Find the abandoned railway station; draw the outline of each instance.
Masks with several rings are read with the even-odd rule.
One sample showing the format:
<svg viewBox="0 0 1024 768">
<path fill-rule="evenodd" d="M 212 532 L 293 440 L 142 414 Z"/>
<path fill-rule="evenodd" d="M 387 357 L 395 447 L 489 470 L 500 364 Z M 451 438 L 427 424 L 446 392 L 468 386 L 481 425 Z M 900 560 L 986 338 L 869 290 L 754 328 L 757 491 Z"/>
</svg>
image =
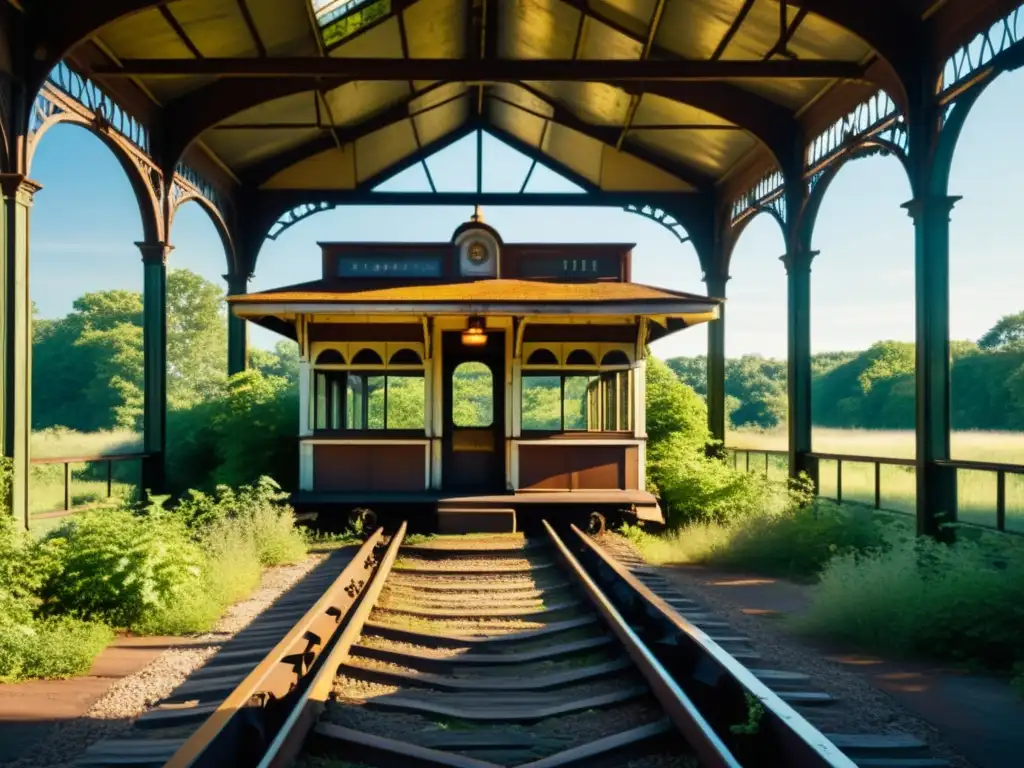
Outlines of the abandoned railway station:
<svg viewBox="0 0 1024 768">
<path fill-rule="evenodd" d="M 778 221 L 787 245 L 779 267 L 788 273 L 788 472 L 817 477 L 821 457 L 811 447 L 811 288 L 815 216 L 839 167 L 851 159 L 881 151 L 901 161 L 913 192 L 905 207 L 916 229 L 916 502 L 919 533 L 932 534 L 957 511 L 957 472 L 1005 470 L 950 459 L 949 224 L 957 198 L 947 181 L 959 134 L 977 98 L 999 74 L 1024 64 L 1021 9 L 1012 0 L 656 0 L 620 3 L 579 0 L 10 0 L 1 6 L 0 177 L 3 193 L 2 446 L 13 462 L 13 510 L 27 524 L 31 418 L 30 216 L 33 198 L 47 193 L 33 179 L 33 155 L 51 127 L 68 122 L 94 132 L 110 147 L 132 184 L 141 218 L 145 356 L 144 483 L 161 487 L 166 453 L 166 270 L 173 257 L 175 211 L 188 200 L 199 201 L 221 233 L 230 305 L 228 370 L 247 366 L 247 322 L 257 322 L 301 343 L 301 496 L 467 491 L 481 496 L 613 492 L 657 515 L 643 484 L 643 357 L 646 340 L 709 320 L 707 401 L 712 434 L 725 435 L 725 327 L 731 252 L 748 223 L 762 213 Z M 311 215 L 356 204 L 483 206 L 604 206 L 634 211 L 694 245 L 706 285 L 652 289 L 630 283 L 629 246 L 508 244 L 481 221 L 470 221 L 447 243 L 325 244 L 322 280 L 264 293 L 247 293 L 264 242 Z M 385 192 L 381 184 L 466 136 L 487 133 L 577 185 L 584 194 L 484 190 L 479 167 L 475 191 Z M 461 423 L 452 403 L 456 367 L 481 363 L 465 377 L 474 393 L 491 376 L 490 422 Z M 542 383 L 558 394 L 560 422 L 532 425 L 526 406 Z M 421 391 L 422 411 L 403 409 Z"/>
<path fill-rule="evenodd" d="M 515 530 L 515 507 L 529 505 L 585 507 L 591 514 L 626 512 L 641 519 L 663 521 L 656 500 L 644 487 L 645 431 L 644 362 L 647 343 L 693 324 L 715 319 L 720 301 L 630 283 L 631 244 L 507 244 L 476 212 L 472 220 L 457 228 L 450 243 L 324 243 L 322 280 L 230 298 L 233 312 L 297 340 L 300 346 L 300 504 L 400 505 L 404 515 L 412 502 L 436 499 L 441 530 L 492 528 Z"/>
</svg>

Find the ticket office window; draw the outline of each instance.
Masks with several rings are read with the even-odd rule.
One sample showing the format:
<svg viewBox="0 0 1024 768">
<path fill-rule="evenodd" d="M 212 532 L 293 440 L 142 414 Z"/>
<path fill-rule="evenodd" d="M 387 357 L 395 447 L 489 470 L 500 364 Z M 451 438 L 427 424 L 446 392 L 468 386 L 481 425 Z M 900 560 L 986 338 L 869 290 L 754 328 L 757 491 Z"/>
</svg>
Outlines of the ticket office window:
<svg viewBox="0 0 1024 768">
<path fill-rule="evenodd" d="M 548 372 L 524 373 L 522 381 L 521 430 L 526 432 L 560 433 L 583 432 L 602 432 L 631 433 L 633 429 L 631 400 L 632 394 L 630 370 L 586 373 Z"/>
</svg>

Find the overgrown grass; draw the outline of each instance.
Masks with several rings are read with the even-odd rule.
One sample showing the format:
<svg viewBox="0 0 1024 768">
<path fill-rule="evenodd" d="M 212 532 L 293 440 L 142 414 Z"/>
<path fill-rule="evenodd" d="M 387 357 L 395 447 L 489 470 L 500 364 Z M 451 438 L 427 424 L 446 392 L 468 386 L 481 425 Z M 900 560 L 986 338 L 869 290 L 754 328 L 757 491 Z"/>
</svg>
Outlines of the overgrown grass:
<svg viewBox="0 0 1024 768">
<path fill-rule="evenodd" d="M 886 525 L 867 511 L 842 509 L 826 501 L 803 507 L 795 506 L 775 512 L 751 515 L 726 522 L 693 522 L 655 536 L 636 526 L 624 526 L 622 532 L 641 552 L 648 561 L 656 564 L 693 563 L 751 570 L 768 575 L 786 577 L 802 581 L 813 580 L 833 557 L 840 553 L 863 553 L 886 547 Z"/>
<path fill-rule="evenodd" d="M 813 593 L 809 612 L 795 623 L 799 630 L 815 635 L 837 638 L 872 651 L 905 656 L 919 656 L 970 663 L 1007 671 L 1024 662 L 1024 554 L 1014 542 L 1001 543 L 994 537 L 972 540 L 961 537 L 954 547 L 906 535 L 893 542 L 889 548 L 857 557 L 839 554 L 827 564 Z"/>
<path fill-rule="evenodd" d="M 282 505 L 282 493 L 272 481 L 266 478 L 237 491 L 221 487 L 212 495 L 194 493 L 171 509 L 163 508 L 164 498 L 148 507 L 92 511 L 68 518 L 39 540 L 17 531 L 5 509 L 0 515 L 0 679 L 64 676 L 85 672 L 94 657 L 113 636 L 112 626 L 143 634 L 190 634 L 209 630 L 228 606 L 252 591 L 258 584 L 263 567 L 297 561 L 306 555 L 306 537 L 295 525 L 292 509 Z"/>
</svg>

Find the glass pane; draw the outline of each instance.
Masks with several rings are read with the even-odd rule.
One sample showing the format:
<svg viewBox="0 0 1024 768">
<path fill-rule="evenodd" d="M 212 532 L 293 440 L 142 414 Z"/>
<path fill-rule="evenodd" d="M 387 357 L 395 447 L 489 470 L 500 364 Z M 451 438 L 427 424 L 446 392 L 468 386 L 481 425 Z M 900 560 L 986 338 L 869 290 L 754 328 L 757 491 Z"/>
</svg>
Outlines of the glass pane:
<svg viewBox="0 0 1024 768">
<path fill-rule="evenodd" d="M 453 374 L 453 422 L 456 427 L 487 427 L 493 424 L 493 376 L 491 371 L 485 364 L 477 362 L 468 362 L 458 365 Z"/>
<path fill-rule="evenodd" d="M 385 386 L 386 380 L 384 376 L 366 376 L 366 395 L 368 402 L 367 430 L 381 430 L 385 428 Z"/>
<path fill-rule="evenodd" d="M 522 407 L 521 426 L 523 430 L 561 430 L 561 380 L 559 376 L 524 376 L 522 386 Z"/>
<path fill-rule="evenodd" d="M 622 371 L 617 374 L 619 385 L 618 383 L 619 395 L 619 429 L 623 431 L 632 431 L 632 410 L 631 405 L 629 371 Z"/>
<path fill-rule="evenodd" d="M 425 425 L 425 379 L 421 376 L 389 376 L 387 380 L 387 429 L 406 429 L 423 430 Z"/>
<path fill-rule="evenodd" d="M 356 374 L 348 374 L 347 395 L 346 429 L 359 430 L 365 429 L 365 384 L 363 376 Z"/>
<path fill-rule="evenodd" d="M 587 427 L 588 431 L 600 431 L 601 417 L 601 394 L 600 379 L 596 377 L 592 377 L 588 386 L 588 398 Z"/>
<path fill-rule="evenodd" d="M 330 427 L 333 431 L 341 429 L 342 384 L 339 378 L 332 376 L 330 380 L 330 392 L 331 396 L 330 415 Z"/>
<path fill-rule="evenodd" d="M 614 373 L 602 375 L 602 381 L 604 388 L 604 412 L 603 429 L 606 431 L 617 431 L 618 401 L 618 382 Z"/>
<path fill-rule="evenodd" d="M 322 430 L 327 428 L 327 387 L 325 374 L 317 373 L 315 383 L 315 429 Z"/>
<path fill-rule="evenodd" d="M 566 376 L 564 379 L 563 426 L 564 431 L 586 431 L 591 420 L 588 416 L 590 405 L 590 383 L 596 381 L 595 377 L 585 376 Z"/>
</svg>

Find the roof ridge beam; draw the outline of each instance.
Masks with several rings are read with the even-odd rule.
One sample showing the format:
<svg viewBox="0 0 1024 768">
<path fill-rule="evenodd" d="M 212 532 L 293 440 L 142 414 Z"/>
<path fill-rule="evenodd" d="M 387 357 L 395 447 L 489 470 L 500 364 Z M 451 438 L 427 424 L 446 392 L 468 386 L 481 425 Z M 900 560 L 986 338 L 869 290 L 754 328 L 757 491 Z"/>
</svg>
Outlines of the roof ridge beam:
<svg viewBox="0 0 1024 768">
<path fill-rule="evenodd" d="M 608 81 L 617 82 L 676 81 L 716 81 L 738 79 L 864 79 L 865 66 L 858 62 L 819 59 L 766 61 L 754 60 L 711 61 L 682 59 L 677 61 L 612 59 L 484 59 L 473 62 L 473 72 L 468 72 L 465 60 L 458 58 L 354 58 L 269 57 L 263 58 L 148 59 L 124 59 L 117 65 L 97 67 L 95 73 L 104 77 L 180 77 L 185 76 L 257 79 L 271 77 L 281 79 L 319 77 L 364 81 L 439 80 L 458 80 L 478 82 L 543 81 Z"/>
</svg>

